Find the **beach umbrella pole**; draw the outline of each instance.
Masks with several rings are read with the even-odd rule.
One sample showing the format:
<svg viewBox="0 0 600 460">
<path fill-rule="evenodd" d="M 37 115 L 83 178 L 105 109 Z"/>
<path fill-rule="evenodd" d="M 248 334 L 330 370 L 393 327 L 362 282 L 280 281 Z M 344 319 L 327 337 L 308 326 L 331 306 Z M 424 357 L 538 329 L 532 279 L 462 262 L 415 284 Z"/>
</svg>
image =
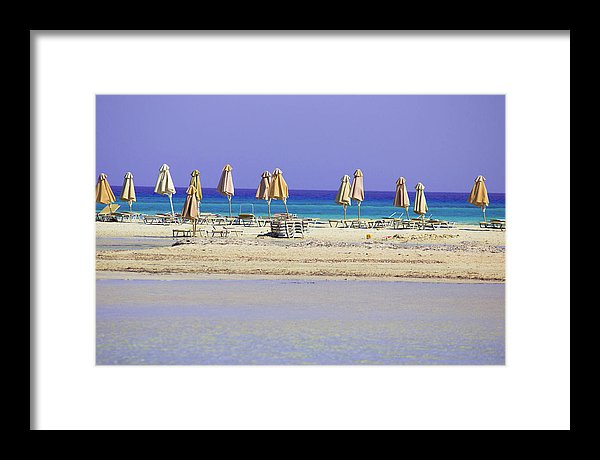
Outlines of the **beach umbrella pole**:
<svg viewBox="0 0 600 460">
<path fill-rule="evenodd" d="M 269 199 L 267 200 L 268 208 L 268 215 L 269 219 L 271 217 L 271 213 L 270 208 L 271 199 Z"/>
<path fill-rule="evenodd" d="M 343 207 L 344 216 L 344 220 L 346 220 L 346 213 L 347 207 L 345 204 Z"/>
<path fill-rule="evenodd" d="M 284 205 L 286 210 L 286 214 L 288 215 L 289 218 L 289 212 L 287 206 L 286 200 L 283 200 Z"/>
<path fill-rule="evenodd" d="M 358 219 L 360 222 L 360 209 L 361 203 L 359 200 L 358 205 Z"/>
<path fill-rule="evenodd" d="M 406 215 L 408 221 L 410 219 L 409 216 L 409 208 L 407 207 L 405 208 L 406 212 L 407 216 Z"/>
<path fill-rule="evenodd" d="M 172 199 L 172 195 L 171 194 L 167 195 L 169 196 L 170 204 L 173 218 L 175 215 L 173 205 Z"/>
<path fill-rule="evenodd" d="M 229 207 L 229 215 L 230 219 L 232 217 L 231 196 L 232 195 L 228 195 Z"/>
<path fill-rule="evenodd" d="M 485 206 L 482 206 L 483 218 L 484 222 L 486 222 Z"/>
</svg>

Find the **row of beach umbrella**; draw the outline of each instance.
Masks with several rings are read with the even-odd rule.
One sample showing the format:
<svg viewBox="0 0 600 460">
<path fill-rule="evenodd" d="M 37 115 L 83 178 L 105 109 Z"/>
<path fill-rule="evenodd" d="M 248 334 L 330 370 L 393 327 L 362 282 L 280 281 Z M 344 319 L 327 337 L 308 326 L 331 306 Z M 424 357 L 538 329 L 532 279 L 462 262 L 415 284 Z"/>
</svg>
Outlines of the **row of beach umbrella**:
<svg viewBox="0 0 600 460">
<path fill-rule="evenodd" d="M 265 171 L 261 174 L 261 179 L 255 197 L 267 201 L 270 215 L 270 203 L 273 199 L 282 201 L 288 214 L 287 201 L 289 190 L 281 169 L 277 168 L 272 173 Z M 197 211 L 196 218 L 200 212 L 202 197 L 202 190 L 199 171 L 194 169 L 191 174 L 191 179 L 186 194 L 187 195 L 182 214 L 187 218 L 193 200 Z M 175 214 L 172 200 L 172 196 L 176 191 L 170 172 L 170 168 L 166 163 L 160 167 L 158 176 L 153 193 L 168 196 L 172 215 Z M 232 165 L 226 164 L 223 168 L 216 190 L 221 194 L 227 197 L 229 202 L 229 215 L 232 216 L 231 200 L 235 193 L 232 175 Z M 117 200 L 109 184 L 105 173 L 100 173 L 96 187 L 96 203 L 109 205 Z M 135 189 L 132 172 L 126 172 L 124 179 L 120 200 L 128 202 L 131 212 L 132 203 L 136 201 Z"/>
<path fill-rule="evenodd" d="M 364 198 L 364 187 L 363 174 L 361 170 L 357 169 L 354 173 L 354 179 L 350 185 L 350 178 L 347 174 L 342 177 L 340 186 L 337 193 L 335 202 L 343 206 L 344 214 L 344 219 L 346 219 L 346 208 L 351 204 L 351 200 L 356 201 L 358 206 L 358 218 L 360 221 L 360 206 Z M 406 178 L 400 177 L 396 183 L 396 191 L 393 206 L 405 209 L 408 217 L 408 211 L 410 204 L 406 184 Z M 428 209 L 425 197 L 423 184 L 419 182 L 415 188 L 417 190 L 414 208 L 414 212 L 419 215 L 424 216 Z"/>
<path fill-rule="evenodd" d="M 288 215 L 287 201 L 289 194 L 288 186 L 280 169 L 276 168 L 272 174 L 268 171 L 263 172 L 255 195 L 256 199 L 267 201 L 269 218 L 271 200 L 282 200 Z M 360 206 L 364 199 L 364 184 L 362 171 L 358 168 L 354 173 L 352 183 L 348 174 L 342 177 L 340 186 L 336 195 L 335 202 L 343 207 L 344 219 L 346 219 L 346 211 L 352 200 L 358 203 L 358 217 L 360 221 Z M 183 217 L 193 220 L 197 219 L 200 213 L 202 197 L 202 190 L 199 171 L 193 169 L 189 185 L 186 191 L 186 198 L 182 212 Z M 163 164 L 160 168 L 154 192 L 158 194 L 168 196 L 172 215 L 175 214 L 171 195 L 177 193 L 167 164 Z M 489 204 L 489 200 L 484 177 L 480 175 L 476 178 L 469 197 L 468 202 L 482 209 L 484 222 L 486 218 L 485 209 Z M 232 165 L 226 164 L 223 168 L 216 190 L 221 194 L 227 197 L 229 202 L 229 216 L 232 217 L 231 200 L 235 192 L 232 175 Z M 117 200 L 108 182 L 106 174 L 100 173 L 96 187 L 96 203 L 110 205 Z M 399 177 L 396 183 L 396 191 L 393 206 L 406 209 L 407 217 L 410 204 L 405 177 Z M 128 202 L 131 211 L 132 204 L 136 199 L 132 172 L 126 172 L 119 200 Z M 414 213 L 423 217 L 428 210 L 423 184 L 419 182 L 415 187 L 416 195 L 413 209 Z"/>
</svg>

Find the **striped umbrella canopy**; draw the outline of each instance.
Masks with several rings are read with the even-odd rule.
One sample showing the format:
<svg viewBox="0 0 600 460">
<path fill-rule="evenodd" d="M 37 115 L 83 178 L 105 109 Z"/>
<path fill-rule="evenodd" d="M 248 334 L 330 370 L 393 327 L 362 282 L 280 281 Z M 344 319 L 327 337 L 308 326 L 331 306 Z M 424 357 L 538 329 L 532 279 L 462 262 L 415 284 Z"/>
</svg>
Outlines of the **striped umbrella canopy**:
<svg viewBox="0 0 600 460">
<path fill-rule="evenodd" d="M 226 164 L 223 168 L 217 188 L 217 190 L 221 195 L 227 196 L 229 203 L 229 217 L 233 216 L 232 215 L 231 206 L 231 200 L 234 195 L 234 188 L 232 176 L 232 168 L 230 164 Z"/>
<path fill-rule="evenodd" d="M 175 187 L 167 164 L 163 164 L 159 169 L 159 173 L 156 184 L 153 192 L 162 195 L 167 195 L 169 198 L 172 213 L 173 217 L 175 215 L 173 207 L 172 199 L 172 195 L 176 193 Z"/>
<path fill-rule="evenodd" d="M 483 218 L 486 222 L 485 209 L 489 204 L 489 200 L 485 182 L 486 179 L 481 175 L 476 178 L 468 200 L 469 203 L 481 208 L 483 213 Z"/>
<path fill-rule="evenodd" d="M 264 171 L 261 175 L 261 179 L 259 184 L 255 195 L 256 199 L 262 200 L 266 200 L 268 205 L 268 215 L 270 218 L 270 204 L 271 198 L 269 197 L 269 193 L 271 182 L 271 175 L 269 171 Z"/>
<path fill-rule="evenodd" d="M 407 218 L 409 217 L 408 212 L 410 205 L 406 184 L 406 181 L 404 177 L 399 177 L 396 183 L 396 191 L 393 205 L 396 207 L 404 208 L 407 214 Z"/>
<path fill-rule="evenodd" d="M 350 178 L 348 175 L 344 175 L 341 180 L 341 183 L 339 188 L 335 199 L 336 203 L 343 206 L 344 215 L 344 219 L 346 219 L 346 212 L 347 206 L 351 205 L 350 190 L 351 186 L 350 185 Z"/>
<path fill-rule="evenodd" d="M 289 192 L 287 184 L 280 169 L 276 168 L 273 173 L 271 183 L 269 189 L 269 198 L 271 199 L 282 200 L 284 204 L 286 210 L 286 214 L 289 214 L 287 206 L 287 199 L 289 196 Z"/>
<path fill-rule="evenodd" d="M 105 173 L 101 173 L 98 178 L 96 186 L 96 202 L 100 204 L 110 205 L 112 203 L 116 201 L 115 196 L 107 179 L 107 175 Z M 110 213 L 112 213 L 112 207 L 109 206 Z"/>
<path fill-rule="evenodd" d="M 200 213 L 200 209 L 202 197 L 202 190 L 200 180 L 200 176 L 199 171 L 196 169 L 192 171 L 189 185 L 194 187 L 195 191 L 196 200 L 198 204 L 198 213 Z"/>
<path fill-rule="evenodd" d="M 358 218 L 360 221 L 360 207 L 363 200 L 364 202 L 364 191 L 363 174 L 361 170 L 357 169 L 354 173 L 354 179 L 352 183 L 350 194 L 350 198 L 358 202 Z"/>
<path fill-rule="evenodd" d="M 415 187 L 416 193 L 413 211 L 424 219 L 424 216 L 428 210 L 427 204 L 424 192 L 425 188 L 423 184 L 419 182 Z"/>
<path fill-rule="evenodd" d="M 124 177 L 122 189 L 120 197 L 120 200 L 128 202 L 130 210 L 131 212 L 132 206 L 132 202 L 136 202 L 135 186 L 134 188 L 133 176 L 131 172 L 127 172 Z"/>
</svg>

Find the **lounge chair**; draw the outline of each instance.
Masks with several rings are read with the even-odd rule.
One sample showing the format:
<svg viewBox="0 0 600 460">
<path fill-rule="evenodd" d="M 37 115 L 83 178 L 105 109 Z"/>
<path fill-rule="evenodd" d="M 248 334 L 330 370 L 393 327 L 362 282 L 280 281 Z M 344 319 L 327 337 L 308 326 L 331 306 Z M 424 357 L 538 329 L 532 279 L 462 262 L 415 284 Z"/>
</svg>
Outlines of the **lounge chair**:
<svg viewBox="0 0 600 460">
<path fill-rule="evenodd" d="M 373 228 L 373 221 L 369 219 L 363 219 L 357 220 L 359 219 L 354 219 L 350 221 L 349 222 L 349 227 L 352 228 Z"/>
<path fill-rule="evenodd" d="M 297 217 L 297 215 L 296 214 L 286 213 L 276 213 L 272 215 L 273 220 L 274 219 L 296 219 Z"/>
<path fill-rule="evenodd" d="M 338 227 L 342 227 L 346 228 L 349 226 L 350 220 L 338 219 L 329 219 L 328 222 L 329 222 L 329 226 L 332 227 L 335 225 L 336 229 Z"/>
<path fill-rule="evenodd" d="M 432 224 L 435 228 L 454 228 L 455 224 L 455 222 L 446 221 L 446 220 L 433 219 L 429 219 L 425 222 L 428 222 Z"/>
<path fill-rule="evenodd" d="M 503 219 L 493 219 L 489 221 L 480 222 L 480 228 L 493 229 L 499 229 L 503 231 L 506 229 L 506 221 Z"/>
<path fill-rule="evenodd" d="M 173 238 L 182 237 L 192 237 L 193 235 L 193 229 L 187 228 L 183 229 L 174 229 L 172 230 Z M 196 235 L 198 235 L 202 237 L 204 236 L 208 236 L 208 234 L 207 230 L 199 228 L 197 228 L 196 231 Z"/>
<path fill-rule="evenodd" d="M 176 224 L 180 224 L 184 222 L 181 216 L 176 214 L 175 216 L 170 214 L 158 213 L 154 215 L 143 215 L 143 222 L 146 224 L 159 224 L 163 225 Z"/>
<path fill-rule="evenodd" d="M 117 221 L 117 217 L 116 212 L 120 207 L 120 205 L 116 203 L 112 203 L 107 205 L 100 211 L 96 215 L 96 220 L 105 222 L 110 221 Z"/>
<path fill-rule="evenodd" d="M 142 220 L 142 216 L 143 217 L 141 213 L 126 211 L 124 211 L 119 213 L 122 223 L 127 221 L 132 222 L 136 220 Z"/>
<path fill-rule="evenodd" d="M 212 228 L 212 236 L 218 235 L 222 237 L 227 237 L 233 234 L 239 237 L 242 233 L 243 235 L 243 230 L 239 229 L 235 229 L 229 226 L 223 226 L 219 227 L 219 228 L 213 225 Z"/>
<path fill-rule="evenodd" d="M 259 227 L 265 227 L 273 220 L 270 218 L 257 218 L 257 223 Z"/>
<path fill-rule="evenodd" d="M 288 220 L 273 220 L 271 223 L 271 235 L 277 237 L 293 238 L 297 236 L 304 237 L 304 233 L 308 231 L 309 223 L 300 219 Z"/>
<path fill-rule="evenodd" d="M 236 220 L 235 223 L 245 226 L 258 226 L 258 221 L 255 215 L 250 213 L 244 213 L 238 215 Z"/>
</svg>

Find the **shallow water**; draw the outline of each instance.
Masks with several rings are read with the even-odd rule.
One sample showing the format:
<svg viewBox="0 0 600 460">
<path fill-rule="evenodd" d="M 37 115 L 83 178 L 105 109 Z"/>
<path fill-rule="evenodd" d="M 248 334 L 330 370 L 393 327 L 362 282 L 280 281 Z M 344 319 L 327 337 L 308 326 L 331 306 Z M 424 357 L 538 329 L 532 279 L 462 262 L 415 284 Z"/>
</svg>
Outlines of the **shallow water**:
<svg viewBox="0 0 600 460">
<path fill-rule="evenodd" d="M 97 364 L 196 365 L 284 365 L 309 364 L 332 365 L 381 364 L 470 364 L 503 365 L 505 360 L 504 284 L 455 284 L 402 282 L 259 280 L 188 280 L 182 281 L 128 280 L 97 280 L 97 303 L 96 320 Z"/>
</svg>

